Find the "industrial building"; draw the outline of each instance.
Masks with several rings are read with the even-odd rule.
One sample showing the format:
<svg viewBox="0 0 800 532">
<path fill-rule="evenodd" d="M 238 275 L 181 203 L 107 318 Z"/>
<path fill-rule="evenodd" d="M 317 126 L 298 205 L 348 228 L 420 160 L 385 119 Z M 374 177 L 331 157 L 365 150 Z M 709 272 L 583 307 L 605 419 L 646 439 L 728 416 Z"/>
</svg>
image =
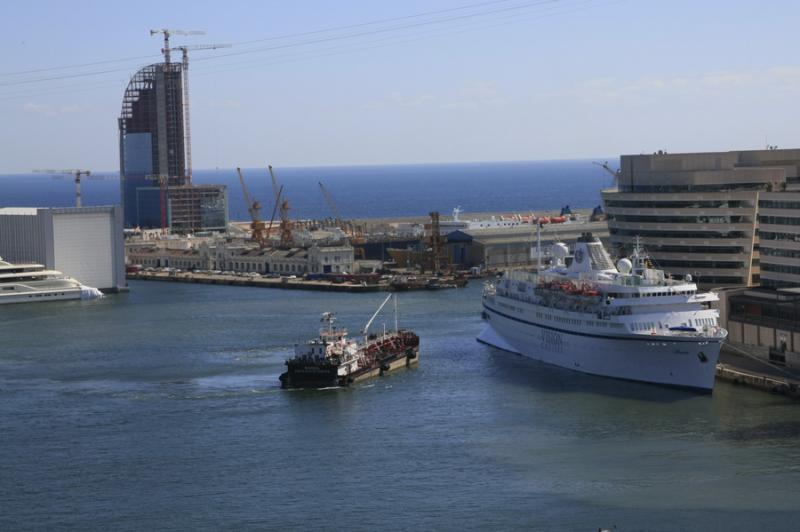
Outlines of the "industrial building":
<svg viewBox="0 0 800 532">
<path fill-rule="evenodd" d="M 226 186 L 210 185 L 197 186 L 192 184 L 190 127 L 188 117 L 189 106 L 187 74 L 188 62 L 184 48 L 184 63 L 174 63 L 169 60 L 169 45 L 166 41 L 165 62 L 145 66 L 132 77 L 125 91 L 118 123 L 119 136 L 121 189 L 125 227 L 165 228 L 184 233 L 199 230 L 223 230 L 228 224 L 228 207 Z"/>
<path fill-rule="evenodd" d="M 473 229 L 454 229 L 448 225 L 445 229 L 446 233 L 442 238 L 442 264 L 463 270 L 475 267 L 486 269 L 498 269 L 533 266 L 537 264 L 537 233 L 536 224 L 521 223 L 507 225 L 494 224 L 490 227 L 476 225 Z M 608 240 L 608 229 L 606 223 L 579 220 L 541 226 L 541 247 L 542 257 L 545 262 L 549 259 L 551 246 L 555 242 L 563 242 L 571 247 L 582 233 L 590 232 L 599 237 L 607 246 Z M 408 244 L 390 250 L 390 254 L 399 267 L 431 269 L 431 260 L 430 245 L 424 242 L 412 245 Z"/>
<path fill-rule="evenodd" d="M 62 272 L 89 286 L 95 287 L 107 292 L 115 292 L 126 289 L 125 272 L 125 254 L 123 238 L 122 211 L 119 206 L 108 207 L 54 208 L 0 208 L 0 256 L 12 263 L 36 263 Z"/>
<path fill-rule="evenodd" d="M 621 168 L 617 175 L 617 189 L 602 191 L 613 250 L 623 255 L 629 252 L 638 237 L 658 267 L 676 276 L 692 275 L 704 287 L 758 285 L 762 272 L 760 266 L 758 224 L 759 198 L 771 192 L 778 192 L 800 177 L 800 150 L 761 150 L 674 154 L 628 155 L 621 156 Z"/>
</svg>

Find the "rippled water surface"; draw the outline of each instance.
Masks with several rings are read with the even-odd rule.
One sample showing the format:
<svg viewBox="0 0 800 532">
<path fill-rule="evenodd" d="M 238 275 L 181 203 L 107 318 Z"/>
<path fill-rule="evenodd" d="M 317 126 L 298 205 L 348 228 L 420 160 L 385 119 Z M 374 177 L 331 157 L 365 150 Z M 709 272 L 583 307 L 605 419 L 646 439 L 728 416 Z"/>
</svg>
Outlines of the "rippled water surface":
<svg viewBox="0 0 800 532">
<path fill-rule="evenodd" d="M 162 283 L 133 282 L 131 293 L 95 301 L 0 307 L 0 529 L 186 529 L 467 530 L 595 530 L 616 525 L 618 530 L 796 530 L 800 514 L 800 404 L 745 389 L 720 384 L 712 397 L 582 375 L 496 351 L 474 341 L 481 327 L 478 282 L 460 290 L 401 294 L 401 322 L 422 336 L 421 366 L 345 390 L 281 391 L 277 379 L 294 343 L 315 334 L 321 311 L 337 311 L 342 324 L 357 332 L 382 298 L 381 294 L 354 295 Z"/>
</svg>

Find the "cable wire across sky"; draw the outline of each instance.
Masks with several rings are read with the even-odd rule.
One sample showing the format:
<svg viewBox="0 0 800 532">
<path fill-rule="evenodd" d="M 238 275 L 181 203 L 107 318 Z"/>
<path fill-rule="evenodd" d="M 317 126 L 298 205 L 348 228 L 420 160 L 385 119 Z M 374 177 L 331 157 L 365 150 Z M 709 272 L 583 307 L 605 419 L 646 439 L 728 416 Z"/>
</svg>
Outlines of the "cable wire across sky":
<svg viewBox="0 0 800 532">
<path fill-rule="evenodd" d="M 266 64 L 291 61 L 291 56 L 274 56 L 275 52 L 296 49 L 307 49 L 310 56 L 327 57 L 335 47 L 321 48 L 317 45 L 341 42 L 353 42 L 355 52 L 415 41 L 424 38 L 469 31 L 469 22 L 474 22 L 476 30 L 485 22 L 495 23 L 490 27 L 532 19 L 529 15 L 553 16 L 560 13 L 550 11 L 563 7 L 588 6 L 593 0 L 574 2 L 570 0 L 539 0 L 520 2 L 509 0 L 493 0 L 486 2 L 472 3 L 461 6 L 320 29 L 240 41 L 231 43 L 236 46 L 265 42 L 291 41 L 263 47 L 249 48 L 193 59 L 200 72 L 209 72 L 215 69 L 204 68 L 204 63 L 225 61 L 230 57 L 265 54 L 270 54 Z M 133 73 L 143 59 L 158 60 L 161 55 L 151 55 L 111 59 L 0 74 L 0 78 L 11 78 L 0 82 L 0 88 L 19 89 L 41 83 L 41 90 L 58 88 L 44 86 L 49 82 L 122 73 Z M 69 69 L 78 69 L 127 62 L 126 66 L 66 73 L 57 73 Z M 10 99 L 32 94 L 31 92 L 0 93 L 0 99 Z M 24 75 L 39 74 L 51 71 L 55 75 L 17 78 Z M 360 31 L 324 35 L 328 33 L 339 32 L 357 28 L 370 28 Z M 229 70 L 227 66 L 238 66 L 241 62 L 222 66 L 217 71 Z M 312 39 L 301 39 L 312 35 L 323 35 Z M 421 28 L 432 29 L 427 31 L 416 31 Z M 309 56 L 301 56 L 301 60 L 307 60 Z M 337 53 L 348 53 L 346 49 Z"/>
</svg>

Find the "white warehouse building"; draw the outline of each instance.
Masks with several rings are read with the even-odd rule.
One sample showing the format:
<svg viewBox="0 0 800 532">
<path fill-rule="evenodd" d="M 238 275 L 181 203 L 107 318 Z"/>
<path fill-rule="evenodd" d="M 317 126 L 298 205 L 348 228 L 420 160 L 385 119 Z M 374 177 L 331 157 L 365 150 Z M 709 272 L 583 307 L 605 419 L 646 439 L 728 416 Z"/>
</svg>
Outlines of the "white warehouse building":
<svg viewBox="0 0 800 532">
<path fill-rule="evenodd" d="M 95 287 L 107 292 L 126 291 L 122 209 L 118 206 L 102 206 L 97 207 L 65 208 L 0 208 L 0 256 L 12 263 L 39 263 L 50 269 L 59 270 L 86 285 Z"/>
</svg>

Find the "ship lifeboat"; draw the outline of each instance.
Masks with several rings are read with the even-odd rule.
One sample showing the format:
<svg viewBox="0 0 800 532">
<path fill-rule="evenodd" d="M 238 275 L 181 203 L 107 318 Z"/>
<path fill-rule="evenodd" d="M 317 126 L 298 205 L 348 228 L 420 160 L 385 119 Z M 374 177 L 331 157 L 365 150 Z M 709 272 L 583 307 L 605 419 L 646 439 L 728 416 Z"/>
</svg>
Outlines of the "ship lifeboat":
<svg viewBox="0 0 800 532">
<path fill-rule="evenodd" d="M 559 216 L 555 217 L 550 217 L 549 220 L 550 223 L 563 223 L 567 221 L 567 217 L 563 216 Z"/>
</svg>

